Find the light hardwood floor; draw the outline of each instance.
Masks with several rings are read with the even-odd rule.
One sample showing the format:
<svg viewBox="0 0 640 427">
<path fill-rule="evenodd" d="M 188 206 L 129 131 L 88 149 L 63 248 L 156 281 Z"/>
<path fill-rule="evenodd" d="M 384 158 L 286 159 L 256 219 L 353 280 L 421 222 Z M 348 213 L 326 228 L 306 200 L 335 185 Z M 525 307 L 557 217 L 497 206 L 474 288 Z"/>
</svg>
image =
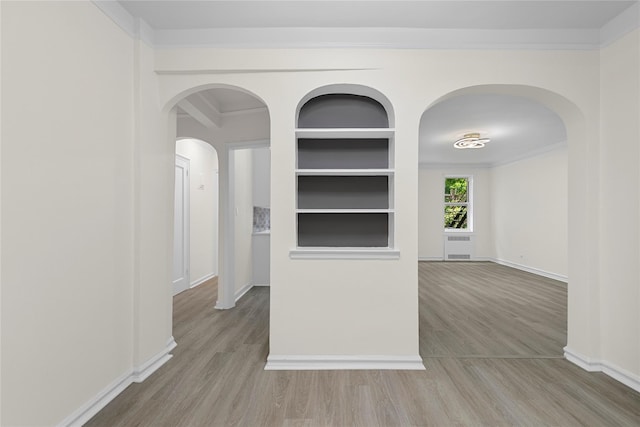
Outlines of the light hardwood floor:
<svg viewBox="0 0 640 427">
<path fill-rule="evenodd" d="M 640 426 L 640 394 L 600 373 L 588 373 L 560 358 L 566 339 L 566 285 L 491 263 L 420 263 L 420 348 L 427 371 L 263 371 L 268 349 L 268 320 L 269 288 L 253 288 L 232 311 L 215 311 L 216 284 L 213 280 L 174 298 L 174 334 L 178 345 L 171 360 L 143 383 L 132 385 L 91 420 L 87 426 L 489 426 Z"/>
</svg>

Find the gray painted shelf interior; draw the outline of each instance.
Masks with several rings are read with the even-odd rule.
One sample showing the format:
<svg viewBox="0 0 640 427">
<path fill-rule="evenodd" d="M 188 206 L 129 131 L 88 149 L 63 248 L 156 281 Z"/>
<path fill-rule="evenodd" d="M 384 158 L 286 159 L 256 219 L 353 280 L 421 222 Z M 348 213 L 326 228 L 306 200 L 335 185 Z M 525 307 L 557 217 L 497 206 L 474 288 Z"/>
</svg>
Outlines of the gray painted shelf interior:
<svg viewBox="0 0 640 427">
<path fill-rule="evenodd" d="M 298 209 L 389 209 L 388 176 L 298 176 Z"/>
<path fill-rule="evenodd" d="M 349 94 L 328 94 L 312 98 L 301 109 L 298 119 L 298 128 L 389 128 L 389 123 L 387 113 L 383 106 L 377 101 L 368 97 Z"/>
<path fill-rule="evenodd" d="M 390 187 L 393 183 L 390 159 L 390 138 L 368 138 L 358 137 L 358 129 L 385 129 L 389 127 L 387 113 L 381 104 L 368 97 L 345 94 L 329 94 L 313 98 L 301 108 L 298 119 L 298 129 L 318 129 L 318 137 L 309 137 L 309 132 L 297 140 L 297 195 L 298 247 L 359 248 L 390 246 L 390 224 L 393 219 L 390 200 Z M 356 130 L 351 137 L 329 138 L 322 131 L 346 128 Z M 354 171 L 347 174 L 343 171 Z"/>
<path fill-rule="evenodd" d="M 347 138 L 337 139 L 321 139 L 299 138 L 298 143 L 298 169 L 361 169 L 376 168 L 385 169 L 389 167 L 389 139 L 351 139 Z"/>
<path fill-rule="evenodd" d="M 384 213 L 333 213 L 329 214 L 319 213 L 299 213 L 298 218 L 298 243 L 300 247 L 386 247 L 388 243 L 388 214 Z"/>
</svg>

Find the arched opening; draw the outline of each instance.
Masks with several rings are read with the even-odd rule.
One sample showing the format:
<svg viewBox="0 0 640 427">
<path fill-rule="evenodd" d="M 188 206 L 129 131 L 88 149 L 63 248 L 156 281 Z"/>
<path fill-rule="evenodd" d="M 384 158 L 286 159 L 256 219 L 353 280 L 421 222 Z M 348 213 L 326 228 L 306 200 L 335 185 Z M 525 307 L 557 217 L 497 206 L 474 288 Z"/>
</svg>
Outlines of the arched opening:
<svg viewBox="0 0 640 427">
<path fill-rule="evenodd" d="M 167 106 L 167 110 L 174 110 L 176 114 L 176 136 L 179 145 L 184 139 L 196 139 L 213 148 L 217 154 L 218 218 L 216 226 L 218 243 L 209 260 L 211 267 L 217 263 L 216 274 L 218 278 L 216 308 L 227 309 L 234 307 L 237 300 L 255 285 L 268 285 L 268 259 L 266 277 L 264 271 L 260 283 L 256 283 L 253 272 L 256 263 L 264 269 L 263 257 L 269 258 L 269 245 L 261 244 L 262 252 L 255 250 L 254 217 L 256 213 L 256 199 L 260 199 L 260 205 L 269 204 L 269 196 L 264 194 L 269 188 L 270 161 L 268 156 L 269 138 L 269 114 L 265 104 L 254 95 L 240 88 L 224 85 L 211 84 L 192 88 L 175 97 Z M 207 184 L 215 185 L 202 172 L 202 176 L 191 175 L 191 181 L 196 180 L 195 191 L 206 191 Z M 261 206 L 263 217 L 268 206 Z M 200 280 L 206 280 L 208 276 L 204 275 Z M 262 229 L 263 235 L 270 231 Z M 198 278 L 192 277 L 192 284 Z M 262 184 L 258 189 L 256 182 Z"/>
<path fill-rule="evenodd" d="M 436 316 L 420 322 L 421 350 L 422 356 L 433 356 L 443 353 L 463 355 L 561 357 L 572 336 L 572 300 L 575 296 L 574 287 L 558 286 L 562 282 L 576 283 L 585 279 L 570 266 L 586 254 L 580 250 L 577 231 L 580 225 L 571 223 L 569 213 L 583 204 L 587 193 L 575 186 L 576 181 L 586 179 L 583 167 L 577 160 L 585 147 L 585 125 L 580 111 L 564 97 L 540 88 L 515 85 L 483 85 L 456 90 L 438 99 L 425 110 L 420 123 L 420 218 L 419 257 L 425 261 L 492 261 L 490 269 L 477 263 L 453 263 L 421 264 L 420 284 L 421 304 L 429 298 L 440 301 L 439 309 L 459 314 L 456 326 L 433 323 Z M 461 285 L 454 292 L 464 300 L 484 301 L 485 310 L 495 310 L 496 315 L 489 321 L 485 311 L 476 311 L 463 303 L 443 287 L 423 289 L 429 277 L 436 277 L 433 282 L 452 280 Z M 503 300 L 501 308 L 491 295 L 492 290 L 503 293 L 520 292 L 519 302 Z M 545 296 L 528 292 L 538 284 L 538 291 L 548 292 L 561 301 L 561 305 L 544 306 Z M 454 142 L 464 139 L 481 141 L 475 149 L 455 149 Z M 504 278 L 505 266 L 513 268 L 513 278 Z M 443 328 L 449 331 L 445 340 L 438 332 Z M 442 306 L 456 300 L 459 306 Z M 484 285 L 489 293 L 481 293 Z"/>
</svg>

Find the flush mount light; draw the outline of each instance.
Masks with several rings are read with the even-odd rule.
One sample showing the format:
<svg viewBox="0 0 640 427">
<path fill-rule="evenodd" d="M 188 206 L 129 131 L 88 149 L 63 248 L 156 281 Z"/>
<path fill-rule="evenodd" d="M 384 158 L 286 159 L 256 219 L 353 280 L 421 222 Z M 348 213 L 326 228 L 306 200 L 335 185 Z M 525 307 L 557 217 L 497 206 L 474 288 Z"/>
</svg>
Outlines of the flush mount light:
<svg viewBox="0 0 640 427">
<path fill-rule="evenodd" d="M 454 142 L 454 147 L 460 149 L 473 149 L 482 148 L 491 140 L 488 138 L 480 138 L 480 133 L 470 133 L 465 135 L 461 138 Z"/>
</svg>

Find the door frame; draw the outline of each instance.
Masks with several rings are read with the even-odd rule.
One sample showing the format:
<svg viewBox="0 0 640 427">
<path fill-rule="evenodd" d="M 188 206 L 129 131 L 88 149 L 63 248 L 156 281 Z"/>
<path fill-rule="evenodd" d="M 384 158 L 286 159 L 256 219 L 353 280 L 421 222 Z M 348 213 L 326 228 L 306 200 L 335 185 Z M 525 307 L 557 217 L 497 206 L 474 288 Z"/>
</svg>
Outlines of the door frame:
<svg viewBox="0 0 640 427">
<path fill-rule="evenodd" d="M 183 249 L 182 258 L 184 269 L 182 280 L 186 280 L 186 285 L 179 287 L 178 281 L 172 279 L 172 294 L 175 295 L 190 288 L 191 284 L 190 277 L 190 159 L 176 153 L 175 158 L 175 168 L 183 168 L 183 187 L 182 191 L 183 197 L 183 225 L 182 229 L 183 239 Z M 174 196 L 174 216 L 176 207 L 175 204 L 175 193 Z M 174 262 L 176 257 L 175 250 L 175 241 L 174 244 Z M 174 220 L 174 240 L 175 238 L 175 218 Z M 175 188 L 175 180 L 174 182 L 174 190 Z M 175 274 L 175 265 L 174 272 Z"/>
</svg>

